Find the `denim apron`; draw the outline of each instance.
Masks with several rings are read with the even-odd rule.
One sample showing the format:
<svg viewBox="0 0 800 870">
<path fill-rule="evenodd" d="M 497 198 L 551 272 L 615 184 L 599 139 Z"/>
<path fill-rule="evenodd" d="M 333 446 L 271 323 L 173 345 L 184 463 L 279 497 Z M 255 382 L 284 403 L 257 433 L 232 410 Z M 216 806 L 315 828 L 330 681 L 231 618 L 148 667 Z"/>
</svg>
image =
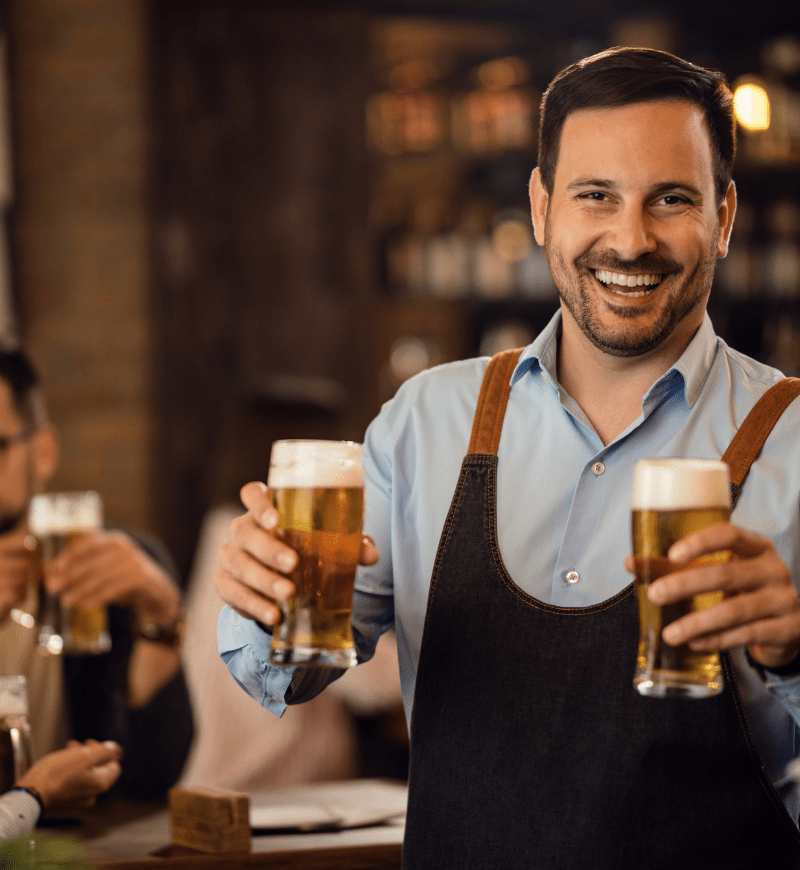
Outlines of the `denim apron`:
<svg viewBox="0 0 800 870">
<path fill-rule="evenodd" d="M 527 595 L 508 575 L 498 548 L 496 522 L 497 447 L 517 351 L 496 356 L 485 375 L 471 440 L 440 541 L 431 582 L 412 713 L 408 809 L 402 865 L 405 870 L 650 870 L 737 870 L 800 868 L 800 835 L 762 767 L 748 729 L 729 656 L 724 653 L 725 690 L 714 698 L 665 700 L 639 696 L 632 684 L 638 641 L 638 613 L 633 584 L 599 605 L 582 608 L 553 607 Z"/>
</svg>

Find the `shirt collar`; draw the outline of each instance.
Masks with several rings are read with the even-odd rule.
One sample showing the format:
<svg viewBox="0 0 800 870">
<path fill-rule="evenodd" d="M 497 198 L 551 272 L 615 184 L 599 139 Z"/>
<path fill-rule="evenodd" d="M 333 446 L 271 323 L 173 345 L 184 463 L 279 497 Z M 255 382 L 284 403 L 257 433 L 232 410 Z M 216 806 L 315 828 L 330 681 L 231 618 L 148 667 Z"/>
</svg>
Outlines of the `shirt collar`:
<svg viewBox="0 0 800 870">
<path fill-rule="evenodd" d="M 718 345 L 718 340 L 707 311 L 700 327 L 676 363 L 652 385 L 645 397 L 646 402 L 682 386 L 685 400 L 690 408 L 694 406 L 711 369 Z M 522 353 L 511 378 L 512 386 L 528 373 L 546 372 L 553 382 L 557 384 L 557 347 L 561 326 L 561 313 L 560 308 L 536 338 Z"/>
</svg>

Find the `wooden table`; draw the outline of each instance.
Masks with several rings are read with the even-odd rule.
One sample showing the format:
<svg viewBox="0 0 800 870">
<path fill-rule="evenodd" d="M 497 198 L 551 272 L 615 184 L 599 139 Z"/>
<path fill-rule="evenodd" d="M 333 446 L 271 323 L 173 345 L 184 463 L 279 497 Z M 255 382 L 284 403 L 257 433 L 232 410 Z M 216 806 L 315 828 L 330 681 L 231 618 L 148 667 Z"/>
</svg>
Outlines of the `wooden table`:
<svg viewBox="0 0 800 870">
<path fill-rule="evenodd" d="M 237 870 L 247 868 L 280 868 L 292 870 L 399 870 L 405 818 L 400 817 L 372 826 L 313 832 L 278 832 L 252 835 L 250 852 L 209 854 L 171 845 L 169 812 L 164 804 L 141 805 L 118 801 L 106 807 L 97 807 L 81 827 L 60 831 L 77 837 L 83 842 L 85 859 L 99 870 L 173 870 L 195 868 L 199 870 Z M 267 793 L 268 800 L 296 804 L 305 799 L 318 799 L 319 789 L 335 789 L 348 797 L 355 783 L 332 784 L 298 789 L 289 789 Z M 262 796 L 253 795 L 250 801 L 255 805 Z"/>
</svg>

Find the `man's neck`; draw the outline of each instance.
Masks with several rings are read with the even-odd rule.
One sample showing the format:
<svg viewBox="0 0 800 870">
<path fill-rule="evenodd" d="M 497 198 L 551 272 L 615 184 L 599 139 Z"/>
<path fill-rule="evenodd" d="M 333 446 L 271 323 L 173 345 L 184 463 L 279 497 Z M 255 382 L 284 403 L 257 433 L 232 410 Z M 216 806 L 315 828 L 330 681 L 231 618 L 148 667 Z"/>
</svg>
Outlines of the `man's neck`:
<svg viewBox="0 0 800 870">
<path fill-rule="evenodd" d="M 582 336 L 578 340 L 568 329 L 564 329 L 558 347 L 558 381 L 563 388 L 585 413 L 604 445 L 611 443 L 640 416 L 643 398 L 655 381 L 668 371 L 686 347 L 666 348 L 639 357 L 621 357 L 609 355 L 597 348 Z"/>
</svg>

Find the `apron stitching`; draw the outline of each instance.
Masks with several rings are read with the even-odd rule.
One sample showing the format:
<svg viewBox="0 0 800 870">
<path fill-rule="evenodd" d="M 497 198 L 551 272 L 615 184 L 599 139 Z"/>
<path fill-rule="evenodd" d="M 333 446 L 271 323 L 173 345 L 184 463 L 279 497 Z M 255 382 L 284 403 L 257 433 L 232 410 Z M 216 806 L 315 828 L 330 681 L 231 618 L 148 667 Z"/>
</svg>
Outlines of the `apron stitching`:
<svg viewBox="0 0 800 870">
<path fill-rule="evenodd" d="M 442 532 L 432 572 L 428 595 L 420 649 L 424 646 L 428 629 L 429 618 L 432 607 L 434 594 L 438 577 L 440 572 L 443 556 L 461 499 L 466 484 L 468 457 L 465 457 L 451 504 Z M 413 730 L 415 717 L 415 709 L 416 691 L 415 689 L 409 726 L 409 734 Z M 419 662 L 415 678 L 419 682 L 421 670 Z"/>
<path fill-rule="evenodd" d="M 487 489 L 488 508 L 492 519 L 490 527 L 488 544 L 499 576 L 505 587 L 523 603 L 545 612 L 573 616 L 588 616 L 610 609 L 623 601 L 635 591 L 633 582 L 607 600 L 588 607 L 560 607 L 542 602 L 525 592 L 513 581 L 504 564 L 497 539 L 496 476 L 497 456 L 485 455 L 480 461 L 486 461 L 488 466 Z"/>
</svg>

